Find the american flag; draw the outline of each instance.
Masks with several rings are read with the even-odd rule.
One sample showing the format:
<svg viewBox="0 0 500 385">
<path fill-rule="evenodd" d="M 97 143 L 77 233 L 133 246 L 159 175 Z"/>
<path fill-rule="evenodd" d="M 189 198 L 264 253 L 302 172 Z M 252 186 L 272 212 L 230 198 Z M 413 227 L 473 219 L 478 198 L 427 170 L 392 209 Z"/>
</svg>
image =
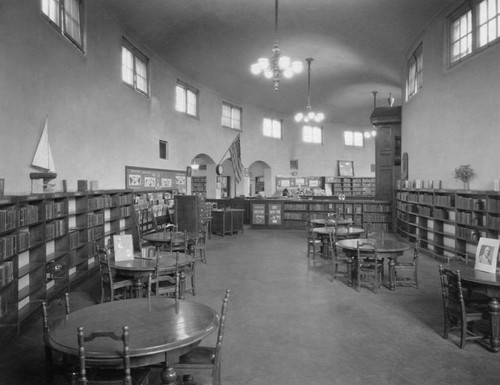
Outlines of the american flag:
<svg viewBox="0 0 500 385">
<path fill-rule="evenodd" d="M 238 133 L 238 135 L 229 148 L 230 155 L 235 178 L 237 183 L 241 181 L 243 173 L 243 167 L 241 161 L 240 135 Z"/>
</svg>

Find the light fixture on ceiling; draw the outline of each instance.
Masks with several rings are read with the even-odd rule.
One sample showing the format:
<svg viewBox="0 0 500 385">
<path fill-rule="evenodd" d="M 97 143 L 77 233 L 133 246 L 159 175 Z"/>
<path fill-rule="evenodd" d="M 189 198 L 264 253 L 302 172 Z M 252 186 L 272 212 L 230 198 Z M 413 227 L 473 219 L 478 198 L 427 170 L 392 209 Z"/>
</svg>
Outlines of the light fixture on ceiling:
<svg viewBox="0 0 500 385">
<path fill-rule="evenodd" d="M 308 96 L 306 109 L 305 113 L 300 112 L 295 115 L 295 121 L 300 123 L 301 122 L 305 123 L 314 122 L 318 123 L 324 120 L 325 116 L 322 112 L 316 113 L 312 111 L 311 102 L 310 92 L 311 88 L 311 63 L 313 60 L 313 58 L 305 58 L 308 65 Z"/>
<path fill-rule="evenodd" d="M 257 62 L 251 65 L 250 71 L 255 75 L 263 73 L 265 77 L 273 81 L 274 90 L 278 91 L 281 74 L 286 78 L 291 78 L 295 74 L 302 72 L 303 68 L 303 63 L 300 61 L 294 61 L 292 62 L 290 58 L 286 56 L 281 56 L 280 50 L 278 44 L 278 0 L 275 0 L 275 41 L 270 60 L 267 58 L 259 58 Z"/>
<path fill-rule="evenodd" d="M 200 165 L 196 163 L 196 158 L 194 158 L 192 164 L 190 166 L 192 170 L 198 170 L 200 166 Z"/>
</svg>

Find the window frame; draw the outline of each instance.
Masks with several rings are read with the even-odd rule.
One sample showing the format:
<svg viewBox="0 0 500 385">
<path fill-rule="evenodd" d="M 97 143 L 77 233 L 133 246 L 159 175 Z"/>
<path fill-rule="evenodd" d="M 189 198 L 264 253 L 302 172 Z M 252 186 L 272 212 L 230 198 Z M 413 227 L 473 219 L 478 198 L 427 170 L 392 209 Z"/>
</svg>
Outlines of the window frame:
<svg viewBox="0 0 500 385">
<path fill-rule="evenodd" d="M 85 13 L 84 0 L 67 0 L 78 4 L 79 25 L 78 26 L 80 42 L 76 40 L 74 36 L 68 31 L 66 5 L 65 0 L 40 0 L 40 12 L 43 18 L 59 32 L 59 34 L 67 40 L 81 52 L 85 54 Z M 58 9 L 54 10 L 55 14 L 53 14 L 58 16 L 54 19 L 53 19 L 49 8 L 51 3 L 57 3 Z M 49 12 L 49 13 L 44 12 L 47 5 Z"/>
<path fill-rule="evenodd" d="M 199 119 L 199 90 L 192 86 L 181 80 L 177 79 L 175 90 L 175 105 L 174 107 L 176 111 L 187 116 L 194 118 Z M 196 103 L 195 104 L 195 114 L 189 113 L 189 96 L 194 94 Z M 183 106 L 184 106 L 183 110 L 178 109 L 178 89 L 182 89 L 184 96 Z"/>
<path fill-rule="evenodd" d="M 303 143 L 312 144 L 318 144 L 323 145 L 324 143 L 324 133 L 323 126 L 314 126 L 304 125 L 302 128 L 302 141 Z M 307 141 L 305 137 L 305 130 L 307 129 L 311 129 L 311 140 Z M 319 130 L 319 141 L 314 140 L 315 136 L 314 132 L 315 130 Z"/>
<path fill-rule="evenodd" d="M 356 148 L 363 148 L 365 147 L 364 138 L 363 132 L 359 131 L 351 130 L 344 130 L 344 145 L 345 147 Z M 352 135 L 352 144 L 347 143 L 346 133 L 351 133 Z M 356 144 L 356 136 L 361 139 L 361 144 Z"/>
<path fill-rule="evenodd" d="M 406 70 L 406 101 L 408 101 L 421 91 L 420 90 L 423 88 L 423 44 L 421 41 L 416 48 L 412 52 L 410 56 L 407 61 Z"/>
<path fill-rule="evenodd" d="M 263 136 L 268 138 L 279 139 L 283 139 L 283 134 L 284 130 L 283 125 L 283 119 L 280 119 L 269 116 L 265 116 L 263 119 L 262 130 Z M 269 120 L 271 123 L 271 135 L 266 135 L 265 130 L 266 120 Z M 274 129 L 273 124 L 275 122 L 279 123 L 280 135 L 276 136 L 272 133 L 274 133 Z"/>
<path fill-rule="evenodd" d="M 122 54 L 121 55 L 121 78 L 123 83 L 137 92 L 149 98 L 150 94 L 150 71 L 149 58 L 143 53 L 125 37 L 122 37 L 121 50 Z M 124 69 L 123 50 L 126 49 L 131 55 L 133 60 L 132 75 L 132 82 L 127 81 L 124 77 Z M 138 61 L 143 62 L 145 67 L 145 73 L 146 77 L 145 81 L 147 90 L 145 91 L 138 86 L 138 77 L 142 75 L 138 73 L 137 64 Z"/>
<path fill-rule="evenodd" d="M 448 70 L 468 59 L 496 44 L 500 43 L 500 1 L 496 0 L 496 15 L 492 18 L 496 19 L 497 29 L 497 37 L 481 45 L 480 40 L 481 35 L 480 30 L 480 5 L 492 0 L 470 0 L 463 3 L 447 16 L 447 40 L 446 44 L 447 52 L 447 62 Z M 471 13 L 470 40 L 470 52 L 455 59 L 453 53 L 453 27 L 455 22 L 468 13 L 469 11 Z"/>
<path fill-rule="evenodd" d="M 242 131 L 242 118 L 243 114 L 242 107 L 237 106 L 231 103 L 223 101 L 222 104 L 222 110 L 221 123 L 222 127 L 231 129 L 239 131 Z M 230 122 L 230 126 L 224 124 L 224 107 L 226 107 L 230 109 L 230 114 L 229 118 Z M 233 111 L 238 111 L 239 113 L 239 127 L 234 127 L 233 124 L 234 121 L 233 116 Z"/>
</svg>

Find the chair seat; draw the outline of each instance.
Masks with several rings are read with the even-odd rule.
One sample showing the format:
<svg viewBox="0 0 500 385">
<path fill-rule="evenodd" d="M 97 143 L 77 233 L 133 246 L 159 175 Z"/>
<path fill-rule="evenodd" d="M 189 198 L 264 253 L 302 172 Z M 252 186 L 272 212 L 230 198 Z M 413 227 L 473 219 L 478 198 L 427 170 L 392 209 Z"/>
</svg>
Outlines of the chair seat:
<svg viewBox="0 0 500 385">
<path fill-rule="evenodd" d="M 188 353 L 180 357 L 178 365 L 186 364 L 190 366 L 197 365 L 203 366 L 204 365 L 213 365 L 215 358 L 215 348 L 211 347 L 199 346 L 194 349 Z"/>
</svg>

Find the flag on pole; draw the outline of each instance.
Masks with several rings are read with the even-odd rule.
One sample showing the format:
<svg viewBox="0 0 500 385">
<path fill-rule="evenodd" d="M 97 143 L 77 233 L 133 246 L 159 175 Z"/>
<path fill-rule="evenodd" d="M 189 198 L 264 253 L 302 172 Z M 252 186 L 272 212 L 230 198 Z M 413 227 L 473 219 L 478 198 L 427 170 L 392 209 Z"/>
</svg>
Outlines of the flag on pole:
<svg viewBox="0 0 500 385">
<path fill-rule="evenodd" d="M 243 175 L 243 167 L 241 161 L 240 135 L 238 135 L 229 148 L 230 155 L 235 178 L 235 179 L 238 184 L 241 180 Z"/>
</svg>

